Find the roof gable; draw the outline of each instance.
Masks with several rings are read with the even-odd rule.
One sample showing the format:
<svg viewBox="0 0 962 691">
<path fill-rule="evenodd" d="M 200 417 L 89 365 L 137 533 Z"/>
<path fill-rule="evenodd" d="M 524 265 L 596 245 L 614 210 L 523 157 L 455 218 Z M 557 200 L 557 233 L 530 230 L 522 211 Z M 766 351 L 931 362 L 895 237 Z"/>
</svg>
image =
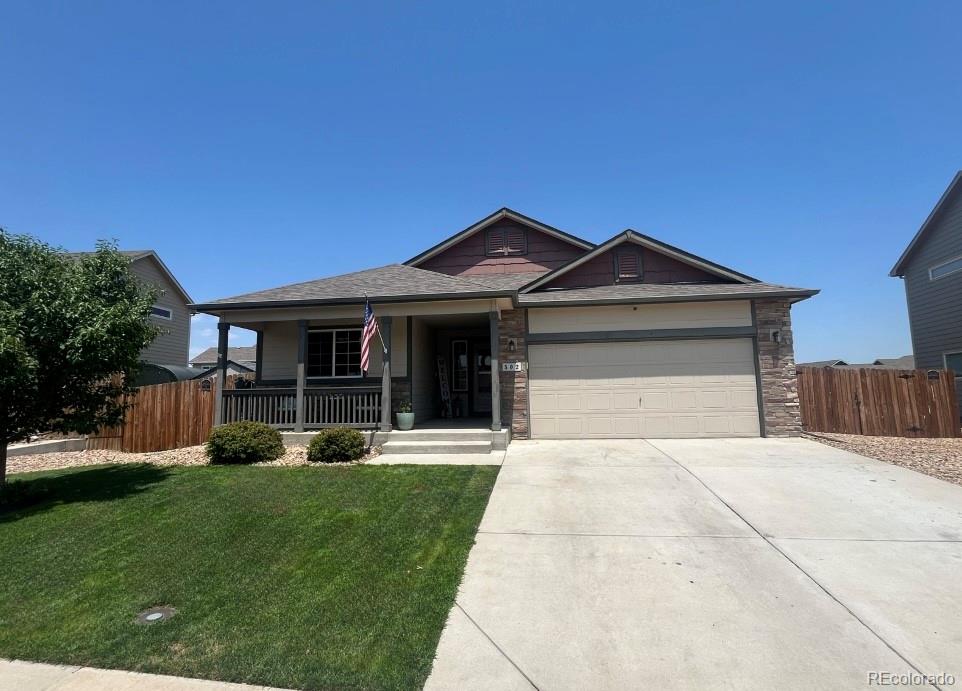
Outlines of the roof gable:
<svg viewBox="0 0 962 691">
<path fill-rule="evenodd" d="M 129 258 L 131 266 L 143 260 L 151 261 L 164 276 L 170 284 L 179 294 L 186 304 L 191 304 L 193 300 L 166 265 L 160 258 L 156 251 L 148 249 L 149 250 L 118 250 L 119 254 Z M 93 254 L 95 252 L 69 252 L 65 254 L 70 257 L 81 257 Z"/>
<path fill-rule="evenodd" d="M 403 263 L 408 266 L 416 267 L 473 235 L 500 222 L 508 220 L 563 241 L 581 250 L 589 250 L 593 248 L 594 244 L 519 213 L 508 208 L 504 207 Z"/>
<path fill-rule="evenodd" d="M 950 199 L 957 193 L 962 191 L 962 171 L 958 171 L 934 207 L 891 270 L 889 275 L 893 277 L 903 276 L 905 272 L 905 266 L 913 253 L 922 243 L 933 227 L 942 210 L 948 205 Z"/>
<path fill-rule="evenodd" d="M 758 283 L 757 279 L 692 254 L 646 235 L 627 229 L 578 258 L 561 267 L 538 278 L 520 289 L 520 293 L 526 293 L 540 288 L 544 288 L 557 279 L 626 243 L 637 245 L 667 257 L 682 265 L 688 266 L 715 277 L 737 283 Z"/>
</svg>

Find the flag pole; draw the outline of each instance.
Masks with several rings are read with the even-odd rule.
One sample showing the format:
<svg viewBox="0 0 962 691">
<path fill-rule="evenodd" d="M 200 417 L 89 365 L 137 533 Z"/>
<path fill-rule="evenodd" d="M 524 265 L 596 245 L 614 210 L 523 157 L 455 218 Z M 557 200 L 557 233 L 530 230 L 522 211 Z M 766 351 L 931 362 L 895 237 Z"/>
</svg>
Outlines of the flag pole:
<svg viewBox="0 0 962 691">
<path fill-rule="evenodd" d="M 379 326 L 376 330 L 382 345 L 383 354 L 387 354 L 388 351 L 383 339 L 383 337 L 381 334 Z M 366 313 L 366 309 L 369 304 L 369 300 L 367 295 L 365 295 L 365 305 L 366 303 L 365 311 Z"/>
</svg>

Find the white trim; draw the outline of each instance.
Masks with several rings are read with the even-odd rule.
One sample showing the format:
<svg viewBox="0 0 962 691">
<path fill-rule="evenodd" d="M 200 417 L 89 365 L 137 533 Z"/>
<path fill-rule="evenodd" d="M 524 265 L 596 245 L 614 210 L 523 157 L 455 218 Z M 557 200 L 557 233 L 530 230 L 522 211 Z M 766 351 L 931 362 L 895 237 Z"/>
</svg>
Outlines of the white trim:
<svg viewBox="0 0 962 691">
<path fill-rule="evenodd" d="M 173 311 L 171 308 L 167 307 L 157 304 L 151 306 L 151 317 L 167 321 L 173 321 Z M 167 317 L 161 314 L 156 314 L 153 310 L 161 310 L 167 313 Z"/>
<path fill-rule="evenodd" d="M 356 375 L 338 375 L 334 374 L 336 366 L 336 337 L 332 337 L 332 352 L 331 375 L 313 375 L 307 374 L 305 378 L 314 379 L 360 379 L 364 377 L 363 371 Z M 363 338 L 363 327 L 337 327 L 333 328 L 308 328 L 308 338 L 310 333 L 331 333 L 357 331 Z M 309 361 L 309 352 L 305 351 L 305 372 L 309 369 L 310 365 Z"/>
<path fill-rule="evenodd" d="M 931 266 L 928 270 L 929 280 L 934 281 L 939 280 L 955 273 L 962 271 L 962 255 L 961 255 Z M 958 267 L 937 277 L 932 275 L 933 270 L 935 270 L 956 262 L 959 263 Z"/>
</svg>

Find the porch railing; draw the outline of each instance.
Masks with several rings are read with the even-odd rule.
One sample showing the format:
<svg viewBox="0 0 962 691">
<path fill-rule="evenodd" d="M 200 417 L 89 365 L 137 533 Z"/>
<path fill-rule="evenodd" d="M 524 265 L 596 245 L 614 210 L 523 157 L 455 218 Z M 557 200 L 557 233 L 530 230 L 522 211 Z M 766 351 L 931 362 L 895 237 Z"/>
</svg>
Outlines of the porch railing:
<svg viewBox="0 0 962 691">
<path fill-rule="evenodd" d="M 303 420 L 305 429 L 316 429 L 340 426 L 359 428 L 377 428 L 381 413 L 381 388 L 369 387 L 309 387 L 304 389 L 304 403 Z M 223 390 L 224 423 L 248 420 L 263 422 L 279 428 L 294 428 L 297 420 L 297 391 L 295 387 L 273 388 Z"/>
</svg>

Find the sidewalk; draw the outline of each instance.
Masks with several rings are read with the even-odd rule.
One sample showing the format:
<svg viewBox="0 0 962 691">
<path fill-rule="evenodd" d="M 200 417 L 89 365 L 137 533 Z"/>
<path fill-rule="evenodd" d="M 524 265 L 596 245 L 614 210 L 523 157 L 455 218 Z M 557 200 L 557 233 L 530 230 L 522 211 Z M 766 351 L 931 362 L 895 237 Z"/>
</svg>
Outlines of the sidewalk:
<svg viewBox="0 0 962 691">
<path fill-rule="evenodd" d="M 281 691 L 267 687 L 113 670 L 107 670 L 84 667 L 44 664 L 0 659 L 0 691 Z"/>
</svg>

